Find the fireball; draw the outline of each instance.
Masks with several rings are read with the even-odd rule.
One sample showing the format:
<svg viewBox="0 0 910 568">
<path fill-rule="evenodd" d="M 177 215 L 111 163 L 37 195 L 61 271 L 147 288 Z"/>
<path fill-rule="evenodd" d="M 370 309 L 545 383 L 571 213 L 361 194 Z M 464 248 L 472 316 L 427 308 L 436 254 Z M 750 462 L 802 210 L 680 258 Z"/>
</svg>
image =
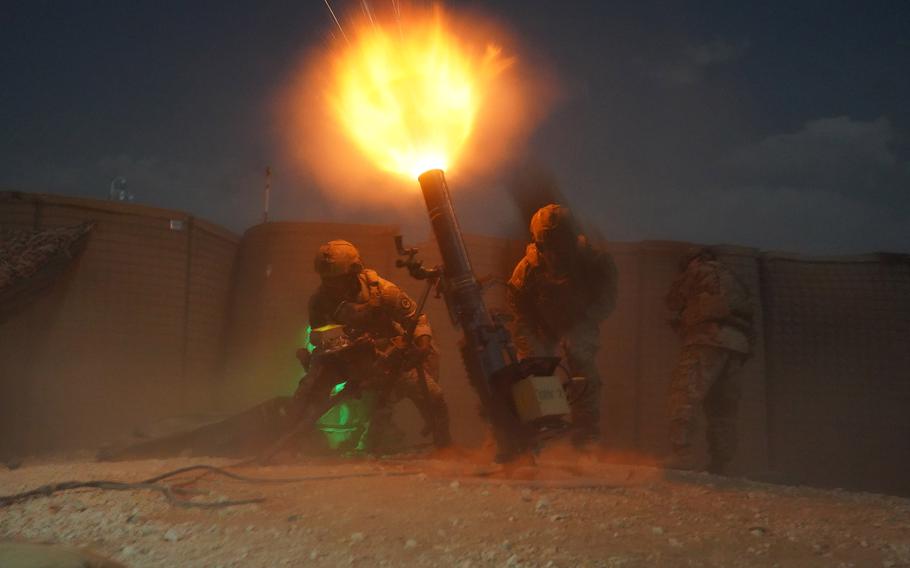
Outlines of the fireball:
<svg viewBox="0 0 910 568">
<path fill-rule="evenodd" d="M 467 141 L 474 131 L 478 113 L 496 85 L 497 81 L 513 60 L 504 56 L 498 46 L 491 44 L 470 44 L 461 40 L 447 23 L 444 12 L 439 8 L 415 12 L 385 27 L 379 20 L 362 22 L 350 29 L 333 53 L 326 96 L 332 115 L 350 140 L 379 169 L 413 178 L 430 169 L 447 169 L 456 164 Z"/>
</svg>

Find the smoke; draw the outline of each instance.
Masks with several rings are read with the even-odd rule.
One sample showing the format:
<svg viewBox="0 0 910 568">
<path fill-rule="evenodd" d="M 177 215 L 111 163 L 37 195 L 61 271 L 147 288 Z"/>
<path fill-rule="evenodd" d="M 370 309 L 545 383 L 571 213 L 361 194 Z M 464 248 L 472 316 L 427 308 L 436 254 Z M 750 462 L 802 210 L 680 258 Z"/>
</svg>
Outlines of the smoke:
<svg viewBox="0 0 910 568">
<path fill-rule="evenodd" d="M 357 209 L 362 212 L 377 211 L 406 218 L 414 216 L 414 207 L 420 205 L 417 180 L 383 171 L 361 151 L 333 113 L 328 94 L 333 83 L 332 66 L 338 59 L 338 51 L 348 47 L 348 41 L 366 16 L 361 14 L 340 18 L 339 34 L 323 46 L 305 54 L 277 98 L 275 106 L 276 126 L 290 163 L 305 177 L 314 181 L 317 188 L 330 201 L 340 207 Z M 459 192 L 472 185 L 484 187 L 498 169 L 505 166 L 522 154 L 528 135 L 561 95 L 555 77 L 547 65 L 524 52 L 505 28 L 481 13 L 442 11 L 438 8 L 397 5 L 401 9 L 387 14 L 375 9 L 370 12 L 369 26 L 399 27 L 406 35 L 409 26 L 425 25 L 431 15 L 441 15 L 447 31 L 457 37 L 461 46 L 476 54 L 481 54 L 494 44 L 511 63 L 495 80 L 494 88 L 488 89 L 476 114 L 472 131 L 460 150 L 457 162 L 448 169 L 447 175 Z M 327 30 L 336 25 L 327 17 Z"/>
</svg>

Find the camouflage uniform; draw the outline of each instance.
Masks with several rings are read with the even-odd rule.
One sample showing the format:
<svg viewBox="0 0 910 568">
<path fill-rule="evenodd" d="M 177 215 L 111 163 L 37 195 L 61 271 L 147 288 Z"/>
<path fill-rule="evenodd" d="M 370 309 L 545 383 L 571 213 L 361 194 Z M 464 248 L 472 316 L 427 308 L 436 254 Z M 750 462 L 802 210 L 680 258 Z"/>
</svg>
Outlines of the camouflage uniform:
<svg viewBox="0 0 910 568">
<path fill-rule="evenodd" d="M 701 251 L 686 259 L 666 298 L 667 305 L 674 314 L 671 323 L 682 338 L 682 349 L 671 381 L 669 398 L 670 438 L 677 465 L 688 468 L 694 467 L 693 441 L 699 410 L 703 407 L 707 422 L 706 434 L 710 457 L 709 470 L 720 474 L 734 456 L 737 440 L 736 426 L 738 402 L 741 394 L 740 369 L 750 356 L 753 338 L 751 297 L 747 288 L 731 270 L 708 251 Z"/>
<path fill-rule="evenodd" d="M 515 268 L 509 283 L 509 305 L 515 317 L 514 338 L 519 357 L 564 355 L 571 375 L 586 377 L 586 389 L 572 402 L 573 442 L 580 444 L 599 439 L 601 378 L 596 364 L 596 355 L 600 345 L 599 325 L 614 310 L 617 290 L 617 270 L 610 255 L 590 245 L 574 226 L 568 210 L 557 205 L 548 205 L 537 212 L 532 219 L 531 230 L 534 241 L 527 246 L 525 255 Z M 552 256 L 543 253 L 544 249 L 559 255 L 560 266 L 556 267 Z M 556 244 L 561 237 L 552 235 L 562 231 L 563 246 Z"/>
<path fill-rule="evenodd" d="M 324 283 L 309 300 L 309 323 L 313 329 L 329 324 L 339 324 L 345 326 L 353 337 L 369 334 L 380 351 L 392 351 L 396 348 L 407 349 L 404 338 L 406 331 L 413 325 L 413 344 L 423 347 L 417 359 L 403 365 L 402 370 L 374 384 L 377 396 L 377 402 L 370 425 L 368 446 L 377 444 L 391 421 L 393 403 L 405 398 L 411 400 L 419 411 L 437 448 L 451 444 L 448 410 L 442 390 L 435 379 L 438 355 L 432 344 L 432 330 L 425 315 L 418 315 L 416 305 L 407 294 L 394 284 L 382 278 L 373 270 L 366 269 L 357 266 L 350 276 L 350 285 L 341 294 Z M 339 378 L 332 370 L 317 367 L 318 360 L 314 364 L 295 396 L 302 400 L 325 400 Z M 360 367 L 360 372 L 375 377 L 381 374 L 372 371 L 377 361 L 371 360 Z M 351 244 L 344 241 L 333 241 L 322 248 L 346 246 L 356 251 Z"/>
</svg>

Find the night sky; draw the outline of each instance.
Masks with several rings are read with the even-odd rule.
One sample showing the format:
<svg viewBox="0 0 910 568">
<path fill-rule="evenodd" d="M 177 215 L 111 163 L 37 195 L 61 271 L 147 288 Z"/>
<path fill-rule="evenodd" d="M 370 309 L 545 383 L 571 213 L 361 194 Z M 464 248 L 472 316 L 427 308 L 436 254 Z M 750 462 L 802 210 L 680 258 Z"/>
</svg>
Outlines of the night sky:
<svg viewBox="0 0 910 568">
<path fill-rule="evenodd" d="M 573 208 L 611 240 L 666 239 L 749 245 L 772 250 L 833 254 L 884 250 L 910 252 L 910 2 L 755 2 L 678 3 L 525 1 L 447 2 L 454 11 L 466 5 L 506 24 L 532 56 L 524 62 L 542 61 L 559 75 L 565 96 L 533 133 L 522 160 L 550 170 Z M 311 47 L 324 44 L 333 27 L 323 0 L 235 2 L 32 2 L 5 3 L 0 12 L 0 189 L 106 198 L 111 179 L 123 175 L 138 203 L 185 210 L 241 232 L 259 219 L 264 165 L 274 168 L 273 219 L 402 223 L 406 230 L 428 233 L 418 193 L 402 193 L 403 209 L 346 207 L 334 202 L 285 162 L 274 126 L 273 100 Z M 518 221 L 503 196 L 517 165 L 510 163 L 477 190 L 458 194 L 460 213 L 468 231 L 514 235 Z M 357 3 L 331 2 L 342 13 Z"/>
</svg>

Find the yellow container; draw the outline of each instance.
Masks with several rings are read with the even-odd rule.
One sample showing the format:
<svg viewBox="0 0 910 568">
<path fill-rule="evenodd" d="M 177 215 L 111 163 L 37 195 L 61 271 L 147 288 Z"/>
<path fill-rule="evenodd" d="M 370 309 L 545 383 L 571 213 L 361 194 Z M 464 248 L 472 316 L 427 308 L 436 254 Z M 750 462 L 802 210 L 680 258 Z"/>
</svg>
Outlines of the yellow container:
<svg viewBox="0 0 910 568">
<path fill-rule="evenodd" d="M 522 422 L 527 424 L 539 419 L 566 415 L 570 412 L 569 405 L 562 385 L 558 377 L 552 376 L 532 376 L 515 383 L 512 387 L 512 392 L 517 411 Z"/>
</svg>

